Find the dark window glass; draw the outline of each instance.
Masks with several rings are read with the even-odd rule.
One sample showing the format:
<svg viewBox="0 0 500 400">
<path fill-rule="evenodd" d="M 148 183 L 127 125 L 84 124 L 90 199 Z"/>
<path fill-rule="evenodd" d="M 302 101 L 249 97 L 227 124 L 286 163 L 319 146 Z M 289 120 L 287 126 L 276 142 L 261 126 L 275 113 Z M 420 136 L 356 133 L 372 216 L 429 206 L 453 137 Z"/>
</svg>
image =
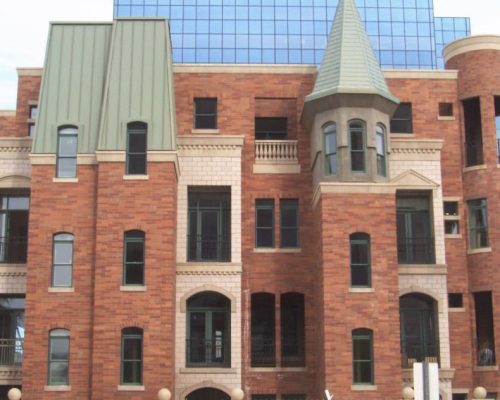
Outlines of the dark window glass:
<svg viewBox="0 0 500 400">
<path fill-rule="evenodd" d="M 382 176 L 386 176 L 386 154 L 385 133 L 385 129 L 381 125 L 377 125 L 376 130 L 376 141 L 377 163 L 377 174 Z"/>
<path fill-rule="evenodd" d="M 445 216 L 458 216 L 458 202 L 456 201 L 445 201 L 443 205 L 444 207 L 444 212 Z"/>
<path fill-rule="evenodd" d="M 53 240 L 53 254 L 52 277 L 52 287 L 72 287 L 73 254 L 73 235 L 68 233 L 55 234 Z"/>
<path fill-rule="evenodd" d="M 485 199 L 478 199 L 476 200 L 472 200 L 468 202 L 469 212 L 469 245 L 471 249 L 481 248 L 489 246 L 488 229 L 487 200 Z"/>
<path fill-rule="evenodd" d="M 466 166 L 471 166 L 483 164 L 483 153 L 482 132 L 481 109 L 479 97 L 462 100 L 464 124 L 465 135 L 466 157 Z"/>
<path fill-rule="evenodd" d="M 454 393 L 453 395 L 452 393 L 452 400 L 467 400 L 467 394 L 458 394 Z"/>
<path fill-rule="evenodd" d="M 412 122 L 412 107 L 411 103 L 400 103 L 393 116 L 390 123 L 390 127 L 391 133 L 413 133 Z"/>
<path fill-rule="evenodd" d="M 274 247 L 274 199 L 256 199 L 256 247 Z"/>
<path fill-rule="evenodd" d="M 202 292 L 191 297 L 187 302 L 187 328 L 186 351 L 186 362 L 187 366 L 196 367 L 226 367 L 230 366 L 230 351 L 231 347 L 230 322 L 230 300 L 226 297 L 218 293 L 212 292 Z"/>
<path fill-rule="evenodd" d="M 57 164 L 57 177 L 68 178 L 76 177 L 77 153 L 78 138 L 77 137 L 77 129 L 74 127 L 67 127 L 63 128 L 60 128 L 58 132 Z"/>
<path fill-rule="evenodd" d="M 32 138 L 34 137 L 35 133 L 35 124 L 33 123 L 29 123 L 28 126 L 28 136 Z"/>
<path fill-rule="evenodd" d="M 251 345 L 252 367 L 275 367 L 275 298 L 274 294 L 268 293 L 254 293 L 251 297 Z"/>
<path fill-rule="evenodd" d="M 362 123 L 358 122 L 352 122 L 349 124 L 350 142 L 351 166 L 351 170 L 354 172 L 365 172 L 365 136 L 364 127 Z"/>
<path fill-rule="evenodd" d="M 272 118 L 256 117 L 255 120 L 255 139 L 260 140 L 282 140 L 287 138 L 287 118 Z"/>
<path fill-rule="evenodd" d="M 323 131 L 324 135 L 325 145 L 325 175 L 333 175 L 337 173 L 337 139 L 336 124 L 333 123 L 326 126 Z"/>
<path fill-rule="evenodd" d="M 462 308 L 463 306 L 463 294 L 461 293 L 449 293 L 448 296 L 448 306 L 451 308 Z"/>
<path fill-rule="evenodd" d="M 276 400 L 276 395 L 272 394 L 254 394 L 256 395 L 252 395 L 252 400 Z"/>
<path fill-rule="evenodd" d="M 25 329 L 24 316 L 25 302 L 24 295 L 20 296 L 16 295 L 7 295 L 10 297 L 0 296 L 0 366 L 6 367 L 13 366 L 21 367 L 23 359 L 24 335 Z"/>
<path fill-rule="evenodd" d="M 69 385 L 69 353 L 70 339 L 69 332 L 64 329 L 55 329 L 50 332 L 49 340 L 48 371 L 48 385 Z"/>
<path fill-rule="evenodd" d="M 229 190 L 223 192 L 224 188 L 208 189 L 200 188 L 190 188 L 188 192 L 188 201 L 189 205 L 188 214 L 188 261 L 230 261 L 231 253 L 231 219 L 230 215 L 231 209 L 230 205 L 231 197 Z"/>
<path fill-rule="evenodd" d="M 496 96 L 494 97 L 495 117 L 495 123 L 496 135 L 498 154 L 498 158 L 497 163 L 500 163 L 500 96 Z"/>
<path fill-rule="evenodd" d="M 143 231 L 129 231 L 125 233 L 124 242 L 124 272 L 123 281 L 124 285 L 144 285 L 145 235 Z"/>
<path fill-rule="evenodd" d="M 305 346 L 304 295 L 299 293 L 286 293 L 281 295 L 281 345 L 282 361 L 281 365 L 284 367 L 301 367 L 305 365 Z"/>
<path fill-rule="evenodd" d="M 284 248 L 295 248 L 299 246 L 299 231 L 298 199 L 280 199 L 280 225 L 281 247 Z"/>
<path fill-rule="evenodd" d="M 147 124 L 142 122 L 135 122 L 127 124 L 127 144 L 126 175 L 142 175 L 146 174 L 147 168 Z"/>
<path fill-rule="evenodd" d="M 33 120 L 37 118 L 38 110 L 38 106 L 36 105 L 30 105 L 29 108 L 29 119 Z"/>
<path fill-rule="evenodd" d="M 27 249 L 28 224 L 29 212 L 29 197 L 20 195 L 4 195 L 0 197 L 1 206 L 0 213 L 0 263 L 26 263 Z"/>
<path fill-rule="evenodd" d="M 362 233 L 355 233 L 350 236 L 350 246 L 351 268 L 351 287 L 371 287 L 371 273 L 370 250 L 370 238 L 368 234 Z"/>
<path fill-rule="evenodd" d="M 353 357 L 353 384 L 374 384 L 374 370 L 373 366 L 374 362 L 373 357 L 373 334 L 371 330 L 367 329 L 357 329 L 352 331 Z"/>
<path fill-rule="evenodd" d="M 194 129 L 217 129 L 217 98 L 194 98 Z"/>
<path fill-rule="evenodd" d="M 121 384 L 140 385 L 142 384 L 143 352 L 143 331 L 139 328 L 126 328 L 122 330 L 121 359 Z"/>
<path fill-rule="evenodd" d="M 453 103 L 439 103 L 439 116 L 446 117 L 452 117 L 453 115 Z"/>
<path fill-rule="evenodd" d="M 492 291 L 474 292 L 474 297 L 476 325 L 477 359 L 478 365 L 486 366 L 495 365 L 495 342 L 494 327 L 493 304 Z"/>
</svg>

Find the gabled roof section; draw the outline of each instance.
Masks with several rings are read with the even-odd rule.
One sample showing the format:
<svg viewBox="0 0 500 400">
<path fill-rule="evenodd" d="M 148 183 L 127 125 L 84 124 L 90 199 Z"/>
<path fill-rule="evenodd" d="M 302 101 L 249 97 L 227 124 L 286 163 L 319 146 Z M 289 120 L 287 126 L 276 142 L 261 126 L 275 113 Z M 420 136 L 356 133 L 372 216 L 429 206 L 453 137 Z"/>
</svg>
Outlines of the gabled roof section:
<svg viewBox="0 0 500 400">
<path fill-rule="evenodd" d="M 335 94 L 374 94 L 379 95 L 395 103 L 399 103 L 398 99 L 391 94 L 389 90 L 365 29 L 354 0 L 340 0 L 337 9 L 324 57 L 318 73 L 313 91 L 306 99 L 307 102 Z"/>
<path fill-rule="evenodd" d="M 32 148 L 32 153 L 57 153 L 57 131 L 60 126 L 71 125 L 78 127 L 78 153 L 93 153 L 96 149 L 104 83 L 105 79 L 112 28 L 112 23 L 52 23 L 50 27 L 40 94 L 39 113 L 37 120 L 37 129 Z"/>
<path fill-rule="evenodd" d="M 99 134 L 98 150 L 126 150 L 126 131 L 128 122 L 141 121 L 148 124 L 148 133 L 147 144 L 148 150 L 174 150 L 176 146 L 176 129 L 173 79 L 170 36 L 166 19 L 157 18 L 137 19 L 115 19 L 110 47 L 110 54 Z"/>
</svg>

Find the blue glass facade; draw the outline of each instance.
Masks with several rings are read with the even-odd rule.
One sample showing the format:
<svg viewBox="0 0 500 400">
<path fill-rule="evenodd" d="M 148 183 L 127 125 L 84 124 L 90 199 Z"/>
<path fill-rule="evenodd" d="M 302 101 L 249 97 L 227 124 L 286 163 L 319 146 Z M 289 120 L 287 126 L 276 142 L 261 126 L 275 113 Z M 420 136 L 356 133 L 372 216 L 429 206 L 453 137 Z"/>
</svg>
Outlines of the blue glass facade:
<svg viewBox="0 0 500 400">
<path fill-rule="evenodd" d="M 118 17 L 141 16 L 169 16 L 174 60 L 178 63 L 241 63 L 286 64 L 320 64 L 338 0 L 114 0 L 114 15 Z M 410 69 L 432 69 L 442 65 L 441 49 L 443 45 L 453 39 L 470 34 L 469 18 L 434 18 L 433 0 L 357 0 L 360 13 L 380 62 L 384 68 Z"/>
</svg>

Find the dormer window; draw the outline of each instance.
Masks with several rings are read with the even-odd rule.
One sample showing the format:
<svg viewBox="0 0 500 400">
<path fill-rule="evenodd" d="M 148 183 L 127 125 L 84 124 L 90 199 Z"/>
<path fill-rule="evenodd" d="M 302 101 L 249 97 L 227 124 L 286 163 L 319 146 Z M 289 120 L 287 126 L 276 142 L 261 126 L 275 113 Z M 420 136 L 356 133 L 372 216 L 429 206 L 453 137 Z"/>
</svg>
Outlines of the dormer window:
<svg viewBox="0 0 500 400">
<path fill-rule="evenodd" d="M 76 127 L 69 126 L 60 128 L 58 132 L 57 161 L 56 176 L 60 178 L 75 178 L 77 173 L 76 167 L 77 163 L 77 152 L 78 138 L 77 136 L 78 132 Z"/>
<path fill-rule="evenodd" d="M 147 124 L 143 122 L 132 122 L 127 125 L 127 140 L 126 163 L 126 175 L 145 175 L 147 168 Z"/>
<path fill-rule="evenodd" d="M 365 129 L 364 124 L 360 121 L 354 121 L 349 123 L 349 144 L 350 148 L 351 168 L 351 172 L 365 172 Z"/>
<path fill-rule="evenodd" d="M 335 123 L 330 123 L 324 127 L 323 131 L 324 135 L 324 139 L 325 175 L 335 175 L 337 172 L 337 132 Z"/>
</svg>

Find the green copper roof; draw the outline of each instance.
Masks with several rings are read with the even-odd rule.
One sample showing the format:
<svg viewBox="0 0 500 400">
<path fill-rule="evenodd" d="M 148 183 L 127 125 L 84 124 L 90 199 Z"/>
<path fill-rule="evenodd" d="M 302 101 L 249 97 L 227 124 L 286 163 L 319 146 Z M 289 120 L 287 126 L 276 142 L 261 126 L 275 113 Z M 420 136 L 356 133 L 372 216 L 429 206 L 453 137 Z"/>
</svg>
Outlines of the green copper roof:
<svg viewBox="0 0 500 400">
<path fill-rule="evenodd" d="M 338 6 L 330 35 L 321 66 L 320 66 L 313 91 L 310 95 L 306 97 L 306 101 L 310 101 L 338 93 L 363 94 L 378 94 L 394 102 L 399 102 L 389 91 L 382 72 L 361 19 L 354 0 L 340 0 Z"/>
<path fill-rule="evenodd" d="M 32 152 L 37 153 L 56 153 L 58 126 L 71 125 L 78 127 L 78 153 L 93 153 L 96 148 L 103 92 L 112 27 L 110 23 L 89 24 L 81 23 L 75 24 L 53 23 L 50 27 L 40 94 L 39 113 L 37 121 L 37 132 L 34 139 Z"/>
<path fill-rule="evenodd" d="M 98 150 L 126 150 L 126 132 L 127 122 L 142 121 L 148 123 L 148 138 L 147 142 L 149 150 L 174 150 L 176 146 L 176 126 L 170 37 L 166 19 L 119 19 L 114 22 L 110 53 L 110 58 L 104 96 L 98 146 Z"/>
</svg>

